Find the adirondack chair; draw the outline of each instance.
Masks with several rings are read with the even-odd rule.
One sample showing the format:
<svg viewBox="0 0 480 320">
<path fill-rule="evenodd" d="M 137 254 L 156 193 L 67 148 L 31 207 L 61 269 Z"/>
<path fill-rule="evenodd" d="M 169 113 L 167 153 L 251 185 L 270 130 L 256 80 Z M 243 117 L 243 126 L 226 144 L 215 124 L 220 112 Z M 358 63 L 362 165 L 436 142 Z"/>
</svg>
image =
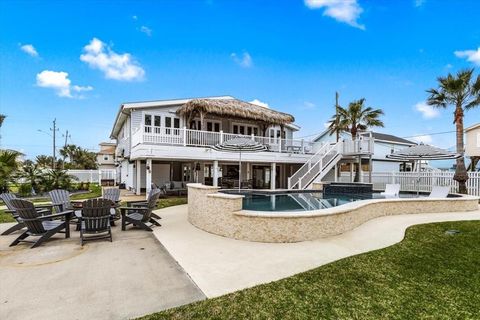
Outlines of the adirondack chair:
<svg viewBox="0 0 480 320">
<path fill-rule="evenodd" d="M 80 232 L 81 245 L 83 245 L 85 241 L 95 240 L 109 238 L 112 243 L 112 236 L 110 222 L 111 215 L 110 211 L 113 205 L 113 202 L 109 200 L 100 198 L 102 199 L 92 199 L 84 201 L 82 205 L 81 216 L 80 214 L 79 220 L 81 225 Z"/>
<path fill-rule="evenodd" d="M 120 189 L 116 188 L 104 188 L 102 191 L 103 195 L 102 198 L 105 199 L 109 200 L 113 203 L 111 209 L 110 208 L 111 218 L 111 225 L 114 226 L 114 220 L 118 220 L 119 218 L 117 215 L 117 208 L 119 207 L 120 199 Z"/>
<path fill-rule="evenodd" d="M 154 231 L 151 229 L 152 225 L 158 226 L 162 226 L 158 222 L 153 219 L 152 211 L 155 209 L 157 200 L 160 195 L 161 191 L 157 189 L 153 194 L 149 197 L 147 205 L 143 207 L 138 206 L 134 207 L 121 207 L 122 225 L 122 230 L 125 231 L 126 230 L 126 226 L 132 224 L 141 228 L 148 231 Z"/>
<path fill-rule="evenodd" d="M 12 233 L 18 230 L 25 228 L 25 226 L 21 219 L 16 212 L 11 202 L 12 200 L 17 199 L 16 195 L 12 193 L 0 193 L 0 199 L 2 199 L 5 204 L 7 208 L 6 213 L 10 213 L 17 223 L 13 226 L 4 231 L 1 235 L 7 235 Z M 52 213 L 52 205 L 42 205 L 35 207 L 38 213 L 44 215 L 48 215 Z"/>
<path fill-rule="evenodd" d="M 153 194 L 157 192 L 160 192 L 158 197 L 165 194 L 165 191 L 160 188 L 159 188 L 154 184 L 152 184 L 152 187 L 150 191 L 146 201 L 144 200 L 131 201 L 127 201 L 127 207 L 144 207 L 148 206 L 149 201 Z M 156 214 L 152 212 L 152 217 L 156 219 L 161 219 L 161 217 Z"/>
<path fill-rule="evenodd" d="M 16 239 L 9 246 L 14 246 L 21 242 L 32 242 L 24 239 L 30 236 L 36 236 L 40 237 L 35 241 L 34 240 L 31 249 L 40 246 L 45 241 L 57 233 L 65 233 L 65 239 L 70 237 L 69 221 L 73 211 L 69 210 L 50 215 L 44 216 L 40 215 L 32 203 L 28 201 L 19 199 L 11 200 L 12 205 L 27 229 Z M 63 221 L 51 219 L 56 217 L 65 217 Z"/>
<path fill-rule="evenodd" d="M 62 212 L 66 210 L 70 210 L 74 208 L 73 207 L 71 203 L 69 192 L 66 190 L 61 189 L 57 189 L 49 192 L 49 196 L 51 200 L 53 206 L 56 212 Z"/>
</svg>

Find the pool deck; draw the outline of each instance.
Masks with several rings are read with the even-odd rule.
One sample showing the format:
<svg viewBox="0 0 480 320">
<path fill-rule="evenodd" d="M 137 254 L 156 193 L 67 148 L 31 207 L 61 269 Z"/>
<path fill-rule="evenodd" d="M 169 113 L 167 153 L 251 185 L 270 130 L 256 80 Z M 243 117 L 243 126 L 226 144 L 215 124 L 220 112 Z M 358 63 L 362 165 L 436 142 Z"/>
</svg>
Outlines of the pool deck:
<svg viewBox="0 0 480 320">
<path fill-rule="evenodd" d="M 154 234 L 172 256 L 182 267 L 207 297 L 214 297 L 257 285 L 277 280 L 350 256 L 386 247 L 401 241 L 404 237 L 405 230 L 412 225 L 445 221 L 468 220 L 480 220 L 480 210 L 464 212 L 415 214 L 388 216 L 373 219 L 348 232 L 338 235 L 311 241 L 292 243 L 266 243 L 237 240 L 212 234 L 194 227 L 187 220 L 187 205 L 163 209 L 158 212 L 162 217 L 162 227 L 154 229 Z"/>
</svg>

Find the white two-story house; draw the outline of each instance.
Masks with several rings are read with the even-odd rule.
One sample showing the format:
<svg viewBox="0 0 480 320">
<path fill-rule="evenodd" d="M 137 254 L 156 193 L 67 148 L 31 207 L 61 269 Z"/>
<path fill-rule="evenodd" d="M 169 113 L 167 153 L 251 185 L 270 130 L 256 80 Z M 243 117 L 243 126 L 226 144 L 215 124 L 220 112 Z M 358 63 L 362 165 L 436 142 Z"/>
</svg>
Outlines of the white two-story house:
<svg viewBox="0 0 480 320">
<path fill-rule="evenodd" d="M 239 100 L 228 96 L 194 99 L 183 99 L 125 103 L 121 105 L 110 136 L 118 142 L 115 151 L 119 182 L 137 193 L 148 191 L 153 183 L 159 186 L 195 182 L 226 188 L 237 188 L 241 179 L 241 187 L 259 189 L 308 188 L 313 181 L 321 179 L 342 157 L 358 154 L 368 154 L 373 146 L 366 138 L 355 142 L 334 144 L 321 142 L 315 142 L 294 138 L 295 132 L 299 130 L 292 115 Z M 242 154 L 242 167 L 239 171 L 239 153 L 216 151 L 211 147 L 237 137 L 246 137 L 266 146 L 266 151 Z"/>
</svg>

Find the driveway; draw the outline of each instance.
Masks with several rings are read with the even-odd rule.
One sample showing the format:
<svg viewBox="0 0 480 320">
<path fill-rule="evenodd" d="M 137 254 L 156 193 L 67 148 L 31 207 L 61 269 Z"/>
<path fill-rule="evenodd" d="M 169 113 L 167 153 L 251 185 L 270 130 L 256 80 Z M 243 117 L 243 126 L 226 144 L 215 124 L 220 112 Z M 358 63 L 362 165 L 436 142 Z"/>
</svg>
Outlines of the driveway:
<svg viewBox="0 0 480 320">
<path fill-rule="evenodd" d="M 126 319 L 143 315 L 204 299 L 204 295 L 183 270 L 151 233 L 133 229 L 121 233 L 120 226 L 113 227 L 113 242 L 105 241 L 89 242 L 84 247 L 80 246 L 79 234 L 72 225 L 71 239 L 65 239 L 63 234 L 56 235 L 60 240 L 52 240 L 35 249 L 29 249 L 29 244 L 21 244 L 15 247 L 8 246 L 20 233 L 0 237 L 0 319 Z M 0 224 L 0 233 L 11 225 L 12 224 Z"/>
</svg>

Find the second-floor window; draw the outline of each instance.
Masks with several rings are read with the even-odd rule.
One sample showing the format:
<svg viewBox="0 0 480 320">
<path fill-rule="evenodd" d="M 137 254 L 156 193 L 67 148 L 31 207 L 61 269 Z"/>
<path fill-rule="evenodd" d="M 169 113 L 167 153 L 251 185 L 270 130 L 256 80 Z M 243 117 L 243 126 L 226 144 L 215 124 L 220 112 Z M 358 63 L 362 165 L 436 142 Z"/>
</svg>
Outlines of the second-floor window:
<svg viewBox="0 0 480 320">
<path fill-rule="evenodd" d="M 165 129 L 166 134 L 171 134 L 178 135 L 180 134 L 179 130 L 180 126 L 180 120 L 179 118 L 165 117 Z"/>
</svg>

